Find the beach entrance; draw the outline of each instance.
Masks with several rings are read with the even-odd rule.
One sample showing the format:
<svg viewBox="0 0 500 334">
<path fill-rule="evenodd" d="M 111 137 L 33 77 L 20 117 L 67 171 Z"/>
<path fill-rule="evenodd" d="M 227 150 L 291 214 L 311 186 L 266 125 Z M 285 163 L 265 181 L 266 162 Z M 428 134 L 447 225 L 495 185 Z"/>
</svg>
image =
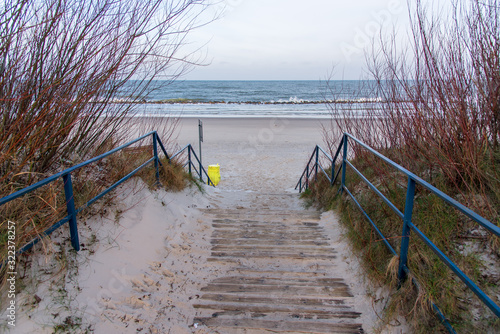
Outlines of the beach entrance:
<svg viewBox="0 0 500 334">
<path fill-rule="evenodd" d="M 218 273 L 200 286 L 197 299 L 192 305 L 195 310 L 193 326 L 205 333 L 361 333 L 366 322 L 365 310 L 371 308 L 371 302 L 364 293 L 351 286 L 356 279 L 348 269 L 339 232 L 331 221 L 337 219 L 330 213 L 324 217 L 316 209 L 305 209 L 294 187 L 302 171 L 311 147 L 322 140 L 321 121 L 317 119 L 275 119 L 267 118 L 211 119 L 203 119 L 204 129 L 203 161 L 206 165 L 220 164 L 221 180 L 217 187 L 209 192 L 210 208 L 201 209 L 205 222 L 211 226 L 209 253 L 206 260 L 209 268 Z M 183 119 L 182 135 L 192 134 L 193 138 L 181 138 L 181 145 L 195 139 L 197 120 Z"/>
<path fill-rule="evenodd" d="M 206 216 L 212 223 L 210 265 L 220 265 L 226 271 L 201 288 L 199 300 L 193 306 L 196 310 L 195 326 L 207 326 L 211 333 L 266 333 L 270 332 L 301 333 L 363 333 L 356 302 L 347 280 L 341 274 L 345 265 L 335 246 L 335 231 L 326 228 L 317 210 L 303 210 L 297 194 L 279 193 L 226 192 L 220 191 L 214 203 L 216 207 L 203 210 Z"/>
<path fill-rule="evenodd" d="M 220 164 L 221 181 L 216 188 L 206 186 L 204 193 L 193 187 L 178 193 L 160 189 L 152 190 L 138 177 L 120 185 L 116 205 L 110 207 L 105 215 L 96 215 L 78 226 L 80 252 L 68 253 L 74 266 L 54 280 L 60 271 L 57 266 L 39 275 L 43 282 L 35 293 L 23 294 L 20 300 L 27 300 L 29 309 L 24 308 L 19 323 L 20 332 L 30 332 L 47 318 L 53 321 L 55 309 L 61 314 L 59 321 L 69 322 L 75 314 L 80 317 L 76 325 L 91 329 L 97 333 L 198 333 L 361 333 L 374 327 L 378 320 L 374 307 L 380 312 L 386 302 L 382 289 L 368 292 L 354 256 L 343 239 L 336 216 L 331 212 L 321 213 L 314 209 L 305 209 L 295 187 L 311 147 L 322 139 L 320 120 L 304 119 L 214 119 L 204 120 L 204 165 Z M 68 231 L 60 230 L 53 238 L 62 247 L 68 243 Z M 34 252 L 40 259 L 32 263 L 45 262 L 43 252 Z M 155 151 L 163 148 L 155 133 L 149 133 L 158 142 Z M 40 296 L 37 307 L 30 301 L 33 295 Z M 64 298 L 58 293 L 44 293 L 44 291 L 64 291 Z M 190 144 L 181 142 L 187 139 L 180 136 L 179 145 Z M 196 118 L 193 123 L 195 130 L 198 125 Z M 66 284 L 66 273 L 71 279 Z M 154 156 L 148 162 L 154 164 Z"/>
</svg>

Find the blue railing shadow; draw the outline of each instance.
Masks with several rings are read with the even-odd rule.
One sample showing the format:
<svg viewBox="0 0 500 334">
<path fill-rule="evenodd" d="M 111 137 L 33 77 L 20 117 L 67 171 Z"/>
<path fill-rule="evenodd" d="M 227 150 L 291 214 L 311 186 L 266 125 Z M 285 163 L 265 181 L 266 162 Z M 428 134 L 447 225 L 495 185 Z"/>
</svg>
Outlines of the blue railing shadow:
<svg viewBox="0 0 500 334">
<path fill-rule="evenodd" d="M 36 244 L 45 236 L 47 236 L 63 225 L 68 222 L 70 231 L 71 244 L 76 251 L 80 250 L 77 221 L 77 215 L 83 210 L 110 192 L 121 184 L 129 179 L 142 169 L 152 162 L 154 163 L 156 180 L 157 185 L 160 185 L 159 170 L 160 163 L 158 146 L 170 163 L 175 158 L 179 156 L 184 150 L 188 149 L 188 162 L 183 166 L 189 166 L 189 172 L 191 175 L 193 166 L 198 177 L 203 181 L 203 174 L 205 174 L 209 184 L 214 185 L 211 181 L 196 154 L 189 144 L 170 158 L 156 131 L 152 131 L 136 139 L 103 154 L 71 167 L 20 190 L 0 199 L 0 206 L 7 203 L 61 178 L 63 179 L 66 205 L 68 215 L 44 231 L 16 252 L 16 255 L 22 254 L 31 248 Z M 99 161 L 144 139 L 152 135 L 153 156 L 141 165 L 128 174 L 77 209 L 75 207 L 71 174 L 75 171 L 92 163 Z M 198 170 L 192 160 L 194 156 L 200 167 Z"/>
<path fill-rule="evenodd" d="M 346 192 L 367 219 L 386 246 L 392 254 L 399 257 L 398 278 L 400 283 L 406 279 L 410 270 L 407 263 L 411 230 L 437 255 L 439 259 L 459 277 L 467 286 L 496 316 L 500 318 L 500 307 L 488 296 L 448 257 L 421 231 L 412 223 L 412 218 L 415 195 L 415 187 L 417 183 L 483 227 L 496 236 L 500 236 L 500 228 L 444 193 L 419 177 L 386 157 L 348 133 L 344 133 L 343 137 L 333 158 L 318 146 L 316 146 L 295 188 L 301 192 L 309 187 L 311 177 L 317 179 L 319 171 L 324 174 L 333 187 L 340 173 L 341 181 L 339 192 Z M 348 159 L 349 140 L 353 141 L 367 151 L 407 176 L 408 180 L 404 212 L 402 212 L 367 179 Z M 399 255 L 381 231 L 349 190 L 346 184 L 346 171 L 348 165 L 403 221 L 400 250 Z M 449 322 L 436 305 L 432 303 L 433 308 L 442 322 L 452 334 L 456 332 Z M 327 173 L 321 164 L 320 153 L 322 157 L 326 157 L 330 164 L 327 168 L 331 168 L 331 174 Z M 337 171 L 335 171 L 335 166 L 342 150 L 341 162 Z"/>
</svg>

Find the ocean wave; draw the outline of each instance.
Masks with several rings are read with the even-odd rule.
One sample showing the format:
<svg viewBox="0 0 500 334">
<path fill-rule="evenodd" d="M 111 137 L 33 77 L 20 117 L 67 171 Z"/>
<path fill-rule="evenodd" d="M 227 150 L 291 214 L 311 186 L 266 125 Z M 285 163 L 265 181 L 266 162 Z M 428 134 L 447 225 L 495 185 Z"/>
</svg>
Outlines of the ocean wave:
<svg viewBox="0 0 500 334">
<path fill-rule="evenodd" d="M 328 103 L 373 103 L 384 102 L 384 100 L 380 97 L 376 97 L 378 98 L 367 98 L 347 99 L 341 99 L 331 100 L 327 100 Z"/>
<path fill-rule="evenodd" d="M 214 100 L 206 101 L 208 100 L 180 98 L 159 100 L 136 100 L 129 98 L 117 98 L 107 102 L 116 103 L 145 104 L 188 104 L 202 105 L 225 104 L 254 105 L 276 105 L 299 104 L 353 104 L 376 103 L 380 103 L 385 101 L 380 97 L 374 98 L 339 99 L 315 100 L 307 100 L 296 97 L 291 97 L 287 100 L 282 99 L 267 101 L 232 101 Z"/>
</svg>

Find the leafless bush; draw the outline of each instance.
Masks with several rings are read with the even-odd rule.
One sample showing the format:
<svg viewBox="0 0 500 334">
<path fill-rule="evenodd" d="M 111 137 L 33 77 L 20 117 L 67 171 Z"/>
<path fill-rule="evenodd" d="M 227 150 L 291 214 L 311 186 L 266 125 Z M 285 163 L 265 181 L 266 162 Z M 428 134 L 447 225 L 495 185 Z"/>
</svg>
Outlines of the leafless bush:
<svg viewBox="0 0 500 334">
<path fill-rule="evenodd" d="M 429 12 L 425 4 L 420 0 L 411 6 L 411 31 L 409 45 L 399 46 L 395 37 L 383 41 L 380 47 L 367 56 L 371 78 L 376 82 L 376 91 L 382 102 L 371 108 L 367 108 L 360 119 L 359 112 L 343 105 L 331 104 L 332 112 L 339 117 L 334 117 L 332 122 L 343 132 L 349 132 L 376 148 L 387 151 L 390 156 L 411 170 L 430 176 L 438 172 L 444 176 L 448 185 L 455 191 L 460 193 L 488 195 L 497 204 L 500 199 L 500 171 L 498 167 L 500 156 L 500 6 L 497 0 L 481 1 L 452 0 L 452 10 L 436 15 Z M 327 139 L 338 143 L 339 133 L 330 132 Z M 491 217 L 496 215 L 495 205 L 490 205 L 488 213 Z"/>
<path fill-rule="evenodd" d="M 129 133 L 131 120 L 135 120 L 138 104 L 154 89 L 160 88 L 157 79 L 167 85 L 198 61 L 193 54 L 181 53 L 187 34 L 200 24 L 200 15 L 206 8 L 206 0 L 6 0 L 0 6 L 0 198 L 5 196 L 60 170 L 116 147 Z M 59 180 L 0 207 L 0 258 L 5 259 L 7 254 L 7 220 L 13 220 L 17 225 L 16 250 L 30 241 L 67 214 L 62 182 Z M 145 161 L 144 154 L 121 152 L 72 173 L 75 200 L 77 207 L 81 207 L 92 198 Z M 177 121 L 165 118 L 155 124 L 166 146 L 174 131 Z M 0 280 L 5 270 L 4 265 L 0 271 Z"/>
<path fill-rule="evenodd" d="M 177 57 L 187 33 L 194 28 L 198 17 L 205 5 L 203 1 L 193 0 L 174 1 L 170 0 L 92 0 L 88 1 L 70 0 L 7 0 L 0 9 L 0 105 L 1 111 L 0 134 L 1 149 L 0 162 L 0 183 L 32 183 L 39 175 L 57 168 L 62 162 L 82 159 L 108 139 L 119 134 L 119 130 L 134 112 L 135 103 L 111 103 L 118 99 L 128 102 L 140 101 L 148 93 L 152 79 L 164 79 L 168 82 L 181 75 L 194 60 L 187 57 Z M 8 193 L 10 189 L 4 189 L 2 193 Z"/>
<path fill-rule="evenodd" d="M 379 100 L 360 111 L 356 104 L 331 103 L 332 128 L 324 133 L 332 151 L 336 149 L 343 132 L 349 132 L 403 166 L 426 179 L 445 192 L 495 223 L 500 223 L 500 134 L 499 129 L 500 93 L 500 3 L 495 0 L 451 0 L 449 10 L 434 11 L 421 0 L 408 3 L 410 7 L 411 27 L 408 43 L 403 46 L 397 36 L 382 40 L 379 48 L 374 47 L 367 57 L 371 82 L 375 83 L 372 96 L 378 96 Z M 439 331 L 437 323 L 429 315 L 426 298 L 438 305 L 454 326 L 458 325 L 465 331 L 485 331 L 498 329 L 497 317 L 477 301 L 464 294 L 463 288 L 427 246 L 417 238 L 411 238 L 408 264 L 420 285 L 418 295 L 407 291 L 392 300 L 387 309 L 401 311 L 400 306 L 410 305 L 408 297 L 414 298 L 413 308 L 404 311 L 405 318 L 419 331 Z M 496 296 L 490 286 L 494 275 L 485 270 L 484 253 L 496 257 L 499 253 L 498 238 L 491 234 L 477 239 L 472 233 L 476 225 L 438 198 L 417 186 L 412 222 L 489 295 Z M 376 187 L 402 211 L 405 204 L 406 180 L 386 164 L 350 141 L 350 147 L 356 156 L 355 164 Z M 347 181 L 365 210 L 397 250 L 402 221 L 381 200 L 374 196 L 355 173 L 348 168 Z M 357 224 L 364 217 L 348 201 L 340 202 L 354 246 L 360 249 L 365 264 L 377 273 L 386 274 L 388 259 L 373 241 L 374 231 L 366 224 Z M 478 251 L 461 252 L 464 243 L 476 244 Z M 477 269 L 488 274 L 474 274 Z M 470 318 L 472 312 L 480 316 Z M 361 80 L 360 85 L 369 83 Z"/>
</svg>

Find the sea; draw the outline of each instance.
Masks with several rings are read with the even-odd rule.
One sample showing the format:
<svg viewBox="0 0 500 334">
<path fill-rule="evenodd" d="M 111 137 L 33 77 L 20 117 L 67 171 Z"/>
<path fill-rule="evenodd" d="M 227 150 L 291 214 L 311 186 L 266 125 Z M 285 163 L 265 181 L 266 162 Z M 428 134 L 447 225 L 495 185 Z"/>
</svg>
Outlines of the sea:
<svg viewBox="0 0 500 334">
<path fill-rule="evenodd" d="M 375 92 L 375 82 L 367 81 L 351 81 L 347 80 L 337 81 L 259 81 L 205 81 L 187 80 L 170 82 L 156 81 L 152 83 L 150 93 L 137 106 L 138 116 L 148 115 L 163 116 L 206 117 L 277 117 L 300 118 L 329 118 L 332 114 L 331 104 L 337 104 L 336 113 L 339 109 L 338 106 L 348 106 L 352 110 L 359 110 L 360 116 L 368 104 L 372 105 L 381 102 L 380 98 Z M 117 102 L 127 102 L 123 95 Z"/>
</svg>

